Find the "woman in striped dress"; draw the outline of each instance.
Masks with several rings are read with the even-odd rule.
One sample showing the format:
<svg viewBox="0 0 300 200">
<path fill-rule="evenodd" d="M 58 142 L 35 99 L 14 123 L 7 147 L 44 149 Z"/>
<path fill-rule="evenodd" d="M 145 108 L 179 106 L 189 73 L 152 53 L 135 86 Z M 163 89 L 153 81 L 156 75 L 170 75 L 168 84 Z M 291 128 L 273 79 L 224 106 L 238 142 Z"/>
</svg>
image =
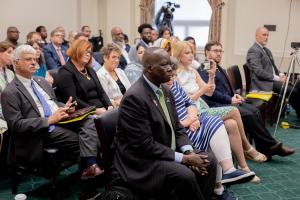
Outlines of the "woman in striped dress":
<svg viewBox="0 0 300 200">
<path fill-rule="evenodd" d="M 254 172 L 246 172 L 235 168 L 233 165 L 229 139 L 225 127 L 221 118 L 214 116 L 210 116 L 205 113 L 198 115 L 198 110 L 196 106 L 193 102 L 187 95 L 179 84 L 175 81 L 171 80 L 166 84 L 169 86 L 174 97 L 175 103 L 177 110 L 178 116 L 181 123 L 186 128 L 186 132 L 192 143 L 195 148 L 203 151 L 207 151 L 208 147 L 212 150 L 218 162 L 218 166 L 215 192 L 220 195 L 224 190 L 221 183 L 231 183 L 231 184 L 250 181 L 254 176 Z"/>
</svg>

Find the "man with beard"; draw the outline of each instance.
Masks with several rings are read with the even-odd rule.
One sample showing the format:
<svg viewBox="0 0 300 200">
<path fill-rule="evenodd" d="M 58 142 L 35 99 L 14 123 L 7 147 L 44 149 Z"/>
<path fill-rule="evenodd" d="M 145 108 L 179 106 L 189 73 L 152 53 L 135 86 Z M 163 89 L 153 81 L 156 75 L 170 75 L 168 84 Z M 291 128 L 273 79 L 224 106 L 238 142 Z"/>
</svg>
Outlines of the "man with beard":
<svg viewBox="0 0 300 200">
<path fill-rule="evenodd" d="M 149 47 L 152 41 L 152 38 L 151 33 L 153 29 L 151 25 L 149 24 L 142 24 L 138 27 L 138 31 L 140 34 L 140 38 L 141 38 L 140 42 L 145 49 Z"/>
<path fill-rule="evenodd" d="M 121 28 L 116 26 L 111 29 L 112 43 L 114 43 L 121 51 L 121 55 L 119 65 L 119 69 L 120 67 L 123 71 L 129 62 L 130 62 L 128 53 L 130 49 L 127 49 L 124 40 L 124 34 Z"/>
</svg>

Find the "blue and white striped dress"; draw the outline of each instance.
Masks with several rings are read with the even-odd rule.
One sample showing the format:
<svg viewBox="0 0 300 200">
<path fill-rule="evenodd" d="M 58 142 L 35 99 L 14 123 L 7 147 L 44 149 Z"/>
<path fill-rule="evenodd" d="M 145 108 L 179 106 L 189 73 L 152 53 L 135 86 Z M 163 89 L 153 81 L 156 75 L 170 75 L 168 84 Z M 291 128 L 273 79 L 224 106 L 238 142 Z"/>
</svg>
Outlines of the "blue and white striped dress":
<svg viewBox="0 0 300 200">
<path fill-rule="evenodd" d="M 187 128 L 186 132 L 194 147 L 202 151 L 207 151 L 208 146 L 211 139 L 211 138 L 218 129 L 223 123 L 223 121 L 220 117 L 210 116 L 205 113 L 207 112 L 205 112 L 200 115 L 199 119 L 201 123 L 200 127 L 195 131 L 193 132 Z M 192 105 L 196 106 L 193 102 L 187 95 L 183 89 L 179 84 L 178 82 L 174 81 L 173 80 L 173 84 L 171 88 L 171 92 L 172 92 L 174 97 L 177 110 L 178 116 L 180 120 L 184 120 L 187 116 L 188 112 L 188 107 Z"/>
</svg>

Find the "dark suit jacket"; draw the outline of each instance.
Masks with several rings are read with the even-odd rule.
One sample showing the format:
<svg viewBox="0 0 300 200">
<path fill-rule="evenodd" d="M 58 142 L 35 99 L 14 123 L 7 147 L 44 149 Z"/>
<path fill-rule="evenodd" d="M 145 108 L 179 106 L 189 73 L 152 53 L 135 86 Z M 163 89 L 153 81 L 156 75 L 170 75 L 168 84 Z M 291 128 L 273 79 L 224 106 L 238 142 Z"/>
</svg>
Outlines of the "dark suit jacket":
<svg viewBox="0 0 300 200">
<path fill-rule="evenodd" d="M 247 64 L 249 68 L 250 72 L 251 80 L 251 89 L 254 90 L 272 91 L 273 89 L 273 67 L 274 65 L 275 74 L 278 75 L 279 71 L 275 65 L 273 57 L 271 52 L 269 49 L 265 48 L 266 52 L 256 43 L 254 43 L 252 47 L 248 50 L 247 57 Z M 270 56 L 270 59 L 267 54 L 267 52 Z"/>
<path fill-rule="evenodd" d="M 77 101 L 77 108 L 82 108 L 90 106 L 92 106 L 87 103 L 88 101 L 88 92 L 86 88 L 82 83 L 80 80 L 81 80 L 81 75 L 73 64 L 70 59 L 64 66 L 59 69 L 56 81 L 57 81 L 57 84 L 56 93 L 58 97 L 62 102 L 66 102 L 69 98 L 71 96 L 74 98 L 72 99 Z M 105 108 L 106 108 L 111 105 L 111 103 L 107 95 L 102 87 L 100 82 L 97 76 L 95 71 L 91 68 L 88 67 L 86 68 L 91 77 L 90 78 L 96 83 L 97 91 L 100 100 Z"/>
<path fill-rule="evenodd" d="M 216 87 L 214 92 L 212 96 L 203 96 L 202 98 L 207 102 L 210 107 L 217 107 L 231 104 L 231 99 L 234 94 L 234 92 L 232 88 L 225 70 L 220 66 L 217 66 L 216 76 L 215 79 L 215 83 Z M 199 73 L 202 79 L 207 83 L 209 78 L 208 75 L 207 71 L 200 67 L 197 70 Z"/>
<path fill-rule="evenodd" d="M 43 146 L 43 134 L 48 132 L 48 123 L 47 118 L 42 117 L 38 109 L 36 104 L 31 96 L 27 90 L 16 76 L 13 81 L 9 84 L 3 92 L 1 96 L 1 102 L 5 119 L 7 122 L 9 130 L 12 135 L 11 141 L 15 143 L 10 145 L 15 149 L 11 149 L 12 152 L 8 155 L 12 156 L 15 155 L 18 162 L 24 162 L 35 166 L 41 163 Z M 39 85 L 57 104 L 62 106 L 63 104 L 56 101 L 55 95 L 52 89 L 45 80 L 44 78 L 40 77 L 32 77 Z M 15 158 L 10 158 L 12 162 Z"/>
<path fill-rule="evenodd" d="M 52 43 L 50 43 L 45 46 L 44 46 L 42 50 L 43 52 L 46 63 L 47 69 L 49 70 L 58 68 L 61 64 L 59 58 L 55 49 Z M 68 58 L 66 54 L 68 47 L 63 45 L 61 46 L 61 50 L 65 60 L 66 62 L 68 59 Z"/>
<path fill-rule="evenodd" d="M 171 129 L 163 113 L 163 111 L 155 94 L 143 77 L 141 77 L 136 83 L 131 86 L 124 96 L 119 109 L 120 113 L 114 144 L 116 151 L 114 159 L 114 165 L 125 182 L 127 182 L 132 186 L 143 191 L 150 190 L 158 184 L 153 176 L 154 170 L 160 165 L 161 161 L 167 161 L 174 162 L 175 151 L 170 148 L 171 144 Z M 169 111 L 173 127 L 176 137 L 176 144 L 177 148 L 186 145 L 191 145 L 190 141 L 185 133 L 185 129 L 181 125 L 178 119 L 175 105 L 173 97 L 170 92 L 166 87 L 163 87 L 163 91 L 165 96 L 167 107 Z"/>
</svg>

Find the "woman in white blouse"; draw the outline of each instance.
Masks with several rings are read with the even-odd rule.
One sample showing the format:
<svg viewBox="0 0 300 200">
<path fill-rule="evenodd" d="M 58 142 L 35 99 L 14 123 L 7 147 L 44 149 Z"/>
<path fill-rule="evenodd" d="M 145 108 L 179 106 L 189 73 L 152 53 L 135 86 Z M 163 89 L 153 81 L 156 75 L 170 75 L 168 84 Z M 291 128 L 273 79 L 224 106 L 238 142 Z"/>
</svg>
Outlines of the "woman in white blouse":
<svg viewBox="0 0 300 200">
<path fill-rule="evenodd" d="M 115 107 L 119 106 L 121 100 L 126 91 L 130 86 L 130 83 L 127 77 L 122 69 L 118 68 L 121 52 L 117 46 L 113 44 L 108 44 L 108 45 L 102 48 L 101 51 L 104 61 L 103 67 L 98 70 L 97 73 L 99 79 L 103 88 L 110 99 L 112 103 L 113 106 Z"/>
</svg>

